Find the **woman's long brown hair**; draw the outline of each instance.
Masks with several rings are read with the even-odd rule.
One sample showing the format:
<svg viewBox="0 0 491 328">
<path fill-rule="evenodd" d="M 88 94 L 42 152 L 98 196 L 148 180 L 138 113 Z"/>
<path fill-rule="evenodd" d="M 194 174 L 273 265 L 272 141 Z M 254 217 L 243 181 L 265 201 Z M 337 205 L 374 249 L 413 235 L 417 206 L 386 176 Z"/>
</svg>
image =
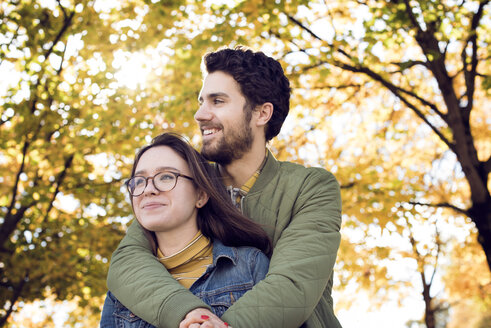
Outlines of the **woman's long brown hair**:
<svg viewBox="0 0 491 328">
<path fill-rule="evenodd" d="M 272 246 L 269 237 L 259 224 L 246 217 L 233 205 L 227 192 L 216 171 L 200 153 L 195 150 L 192 146 L 179 135 L 174 133 L 164 133 L 153 139 L 152 143 L 140 149 L 135 158 L 131 175 L 133 178 L 138 163 L 143 153 L 152 148 L 158 146 L 167 146 L 174 150 L 178 155 L 186 161 L 190 169 L 193 180 L 197 188 L 205 192 L 209 197 L 208 201 L 203 207 L 198 209 L 197 225 L 203 235 L 212 240 L 217 239 L 221 241 L 224 245 L 237 247 L 242 246 L 253 246 L 263 251 L 266 255 L 270 256 L 272 252 Z M 145 229 L 155 251 L 156 249 L 156 243 L 155 234 Z M 130 196 L 131 202 L 133 203 L 131 194 Z"/>
</svg>

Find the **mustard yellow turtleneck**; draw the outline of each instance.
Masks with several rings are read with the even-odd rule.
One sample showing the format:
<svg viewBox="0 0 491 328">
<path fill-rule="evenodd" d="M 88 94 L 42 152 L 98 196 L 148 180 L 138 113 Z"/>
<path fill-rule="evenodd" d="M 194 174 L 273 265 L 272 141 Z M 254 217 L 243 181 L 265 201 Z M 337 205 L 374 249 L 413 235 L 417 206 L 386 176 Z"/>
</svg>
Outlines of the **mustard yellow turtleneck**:
<svg viewBox="0 0 491 328">
<path fill-rule="evenodd" d="M 185 287 L 189 289 L 194 282 L 203 274 L 208 266 L 212 264 L 213 258 L 212 249 L 213 251 L 213 246 L 209 239 L 202 235 L 200 231 L 198 232 L 189 244 L 181 250 L 174 254 L 169 256 L 164 256 L 160 249 L 157 249 L 157 255 L 160 261 L 172 275 L 175 279 Z"/>
</svg>

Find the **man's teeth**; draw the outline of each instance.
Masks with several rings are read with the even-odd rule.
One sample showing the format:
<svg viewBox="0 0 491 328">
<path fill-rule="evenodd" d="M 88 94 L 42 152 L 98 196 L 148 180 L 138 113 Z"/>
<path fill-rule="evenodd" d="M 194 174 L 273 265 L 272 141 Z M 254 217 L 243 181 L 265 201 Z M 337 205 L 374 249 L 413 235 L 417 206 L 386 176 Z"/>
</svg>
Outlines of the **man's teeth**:
<svg viewBox="0 0 491 328">
<path fill-rule="evenodd" d="M 203 135 L 209 135 L 214 133 L 218 131 L 218 129 L 206 129 L 204 130 L 203 131 Z"/>
</svg>

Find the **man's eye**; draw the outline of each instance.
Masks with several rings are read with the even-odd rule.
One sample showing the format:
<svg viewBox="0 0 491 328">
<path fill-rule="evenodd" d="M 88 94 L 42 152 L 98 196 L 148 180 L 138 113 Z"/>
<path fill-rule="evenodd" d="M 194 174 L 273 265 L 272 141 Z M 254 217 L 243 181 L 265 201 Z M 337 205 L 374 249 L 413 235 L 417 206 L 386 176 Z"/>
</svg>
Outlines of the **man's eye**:
<svg viewBox="0 0 491 328">
<path fill-rule="evenodd" d="M 224 101 L 220 99 L 214 99 L 213 103 L 214 101 L 214 104 L 219 104 L 224 103 Z"/>
</svg>

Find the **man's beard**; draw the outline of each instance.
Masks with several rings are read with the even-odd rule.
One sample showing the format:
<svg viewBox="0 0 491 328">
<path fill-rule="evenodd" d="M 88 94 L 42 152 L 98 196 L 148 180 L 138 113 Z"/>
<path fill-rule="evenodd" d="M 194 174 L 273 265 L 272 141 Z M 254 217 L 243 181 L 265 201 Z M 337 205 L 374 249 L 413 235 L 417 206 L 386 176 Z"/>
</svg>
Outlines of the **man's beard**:
<svg viewBox="0 0 491 328">
<path fill-rule="evenodd" d="M 221 165 L 228 165 L 233 161 L 241 158 L 251 149 L 253 141 L 252 129 L 249 125 L 250 120 L 246 117 L 244 122 L 235 127 L 230 128 L 227 135 L 222 125 L 222 131 L 223 135 L 220 139 L 215 141 L 216 145 L 209 145 L 203 144 L 201 152 L 204 157 L 208 160 L 213 161 Z"/>
</svg>

